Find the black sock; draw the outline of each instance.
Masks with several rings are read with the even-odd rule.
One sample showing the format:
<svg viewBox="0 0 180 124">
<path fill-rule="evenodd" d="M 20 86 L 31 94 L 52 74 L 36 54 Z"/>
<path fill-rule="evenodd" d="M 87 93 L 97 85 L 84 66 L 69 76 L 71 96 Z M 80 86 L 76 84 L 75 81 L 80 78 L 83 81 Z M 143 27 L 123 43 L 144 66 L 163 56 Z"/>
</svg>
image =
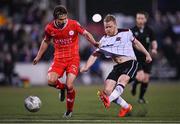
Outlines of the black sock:
<svg viewBox="0 0 180 124">
<path fill-rule="evenodd" d="M 145 82 L 141 83 L 140 92 L 139 99 L 143 99 L 144 95 L 146 92 L 147 91 L 148 83 L 143 83 Z"/>
<path fill-rule="evenodd" d="M 132 85 L 132 90 L 135 90 L 136 92 L 137 85 L 140 83 L 142 82 L 140 82 L 136 79 L 135 79 Z"/>
</svg>

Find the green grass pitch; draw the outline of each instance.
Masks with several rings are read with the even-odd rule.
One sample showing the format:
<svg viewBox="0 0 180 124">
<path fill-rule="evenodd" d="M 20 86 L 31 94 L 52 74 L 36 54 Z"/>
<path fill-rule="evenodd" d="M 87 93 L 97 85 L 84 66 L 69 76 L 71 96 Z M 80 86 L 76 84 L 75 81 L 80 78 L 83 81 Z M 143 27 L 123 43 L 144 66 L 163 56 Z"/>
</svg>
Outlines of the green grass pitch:
<svg viewBox="0 0 180 124">
<path fill-rule="evenodd" d="M 77 95 L 76 97 L 74 111 L 72 119 L 65 119 L 61 117 L 65 111 L 65 106 L 66 106 L 65 102 L 60 102 L 58 99 L 58 90 L 48 87 L 40 87 L 20 88 L 4 87 L 0 87 L 0 123 L 61 123 L 110 123 L 114 122 L 127 123 L 146 123 L 150 122 L 155 123 L 162 123 L 169 122 L 180 123 L 180 83 L 166 83 L 160 82 L 162 83 L 152 83 L 149 87 L 146 97 L 150 103 L 142 105 L 137 103 L 137 96 L 135 97 L 131 96 L 130 91 L 130 84 L 125 90 L 123 96 L 127 101 L 133 105 L 133 110 L 128 117 L 120 118 L 117 117 L 118 112 L 120 107 L 112 103 L 111 108 L 106 110 L 102 104 L 99 100 L 96 94 L 98 89 L 102 88 L 102 86 L 76 86 Z M 35 113 L 31 113 L 26 110 L 24 106 L 24 98 L 29 95 L 35 95 L 39 96 L 42 101 L 42 105 L 41 110 Z"/>
</svg>

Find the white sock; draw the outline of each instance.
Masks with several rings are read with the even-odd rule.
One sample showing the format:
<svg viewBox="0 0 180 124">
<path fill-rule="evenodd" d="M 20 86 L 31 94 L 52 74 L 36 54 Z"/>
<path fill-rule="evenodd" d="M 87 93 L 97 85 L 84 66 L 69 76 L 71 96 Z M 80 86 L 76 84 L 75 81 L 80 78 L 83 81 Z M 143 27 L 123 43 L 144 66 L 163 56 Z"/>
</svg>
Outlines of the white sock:
<svg viewBox="0 0 180 124">
<path fill-rule="evenodd" d="M 129 105 L 120 95 L 116 100 L 112 101 L 115 103 L 126 109 L 130 106 Z"/>
<path fill-rule="evenodd" d="M 113 91 L 110 95 L 109 98 L 110 102 L 114 101 L 116 99 L 123 93 L 124 87 L 122 84 L 117 84 L 119 85 L 116 85 L 115 89 Z"/>
</svg>

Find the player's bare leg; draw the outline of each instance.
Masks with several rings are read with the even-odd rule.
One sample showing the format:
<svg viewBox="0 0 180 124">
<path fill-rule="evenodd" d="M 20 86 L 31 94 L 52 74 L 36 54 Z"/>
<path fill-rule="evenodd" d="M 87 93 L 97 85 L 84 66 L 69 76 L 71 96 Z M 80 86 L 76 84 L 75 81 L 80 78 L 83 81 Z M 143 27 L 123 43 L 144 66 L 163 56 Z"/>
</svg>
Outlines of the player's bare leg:
<svg viewBox="0 0 180 124">
<path fill-rule="evenodd" d="M 130 79 L 130 77 L 128 75 L 122 74 L 119 78 L 116 86 L 113 91 L 109 97 L 110 102 L 114 101 L 115 100 L 120 100 L 120 104 L 122 107 L 120 110 L 118 117 L 119 115 L 119 117 L 123 117 L 132 110 L 132 106 L 129 104 L 123 99 L 122 98 L 121 96 L 123 92 L 125 87 L 128 83 Z"/>
<path fill-rule="evenodd" d="M 105 107 L 105 108 L 109 108 L 110 106 L 110 102 L 114 102 L 122 107 L 120 110 L 119 114 L 118 115 L 119 117 L 123 117 L 132 110 L 132 106 L 125 101 L 121 96 L 121 95 L 123 92 L 124 87 L 126 86 L 130 78 L 129 76 L 123 74 L 119 77 L 117 85 L 115 87 L 116 82 L 112 80 L 106 80 L 105 85 L 104 91 L 100 92 L 100 90 L 98 94 L 100 96 L 101 100 L 103 103 Z"/>
<path fill-rule="evenodd" d="M 110 106 L 109 107 L 110 104 L 108 96 L 109 98 L 109 96 L 112 92 L 115 86 L 116 82 L 114 80 L 108 79 L 105 81 L 104 90 L 102 91 L 98 91 L 98 95 L 101 100 L 103 103 L 105 107 L 105 108 L 109 108 Z"/>
<path fill-rule="evenodd" d="M 116 81 L 109 79 L 108 78 L 105 82 L 104 88 L 104 92 L 107 93 L 105 94 L 109 96 L 112 92 L 116 84 Z"/>
<path fill-rule="evenodd" d="M 144 71 L 143 70 L 139 70 L 136 75 L 135 81 L 134 81 L 132 85 L 131 93 L 134 97 L 136 94 L 136 89 L 138 84 L 144 81 Z"/>
<path fill-rule="evenodd" d="M 151 76 L 147 73 L 144 73 L 144 79 L 141 84 L 140 91 L 139 98 L 138 102 L 142 104 L 144 103 L 148 103 L 149 102 L 144 99 L 145 92 L 146 93 L 149 81 L 150 77 Z"/>
<path fill-rule="evenodd" d="M 60 89 L 60 94 L 61 92 L 60 99 L 62 101 L 64 101 L 65 97 L 65 84 L 62 84 L 58 79 L 60 76 L 55 72 L 49 72 L 48 75 L 48 85 L 57 89 Z"/>
<path fill-rule="evenodd" d="M 75 98 L 75 94 L 74 85 L 73 85 L 75 78 L 76 80 L 76 75 L 72 74 L 73 73 L 68 73 L 67 76 L 66 80 L 67 90 L 67 96 L 66 100 L 67 110 L 64 114 L 63 117 L 66 118 L 70 118 L 72 115 L 73 109 Z"/>
<path fill-rule="evenodd" d="M 109 98 L 111 102 L 118 98 L 123 92 L 125 87 L 129 81 L 130 79 L 131 78 L 127 75 L 126 74 L 122 74 L 119 78 L 115 87 L 113 91 L 109 97 Z"/>
</svg>

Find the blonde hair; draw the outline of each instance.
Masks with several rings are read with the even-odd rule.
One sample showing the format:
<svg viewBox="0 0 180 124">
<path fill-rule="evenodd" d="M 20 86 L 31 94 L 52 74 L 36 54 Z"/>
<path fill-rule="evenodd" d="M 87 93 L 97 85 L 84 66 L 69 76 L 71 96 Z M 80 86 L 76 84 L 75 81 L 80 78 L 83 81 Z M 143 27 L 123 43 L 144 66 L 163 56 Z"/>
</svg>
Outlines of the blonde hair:
<svg viewBox="0 0 180 124">
<path fill-rule="evenodd" d="M 104 22 L 108 22 L 113 21 L 115 23 L 116 23 L 116 19 L 114 15 L 109 14 L 105 16 L 104 21 Z"/>
</svg>

